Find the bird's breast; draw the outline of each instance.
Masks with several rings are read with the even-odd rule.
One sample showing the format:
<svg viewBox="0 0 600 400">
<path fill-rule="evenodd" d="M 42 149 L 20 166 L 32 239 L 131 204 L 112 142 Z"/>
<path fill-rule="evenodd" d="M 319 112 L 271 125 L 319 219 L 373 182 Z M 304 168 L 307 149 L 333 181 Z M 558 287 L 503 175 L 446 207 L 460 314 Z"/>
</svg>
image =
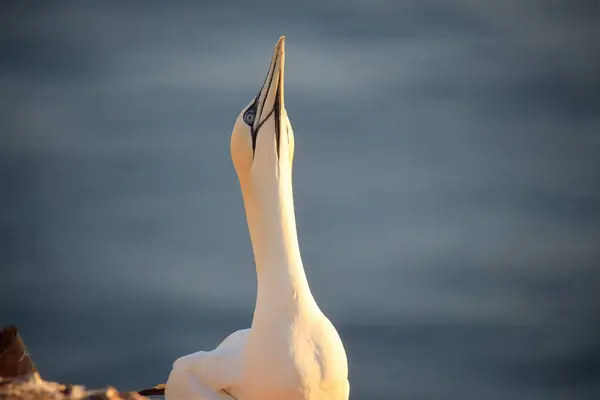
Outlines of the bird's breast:
<svg viewBox="0 0 600 400">
<path fill-rule="evenodd" d="M 285 396 L 279 398 L 291 399 L 300 398 L 305 399 L 304 393 L 316 382 L 320 381 L 320 370 L 315 361 L 315 348 L 301 323 L 285 325 L 273 325 L 265 329 L 254 325 L 247 344 L 245 355 L 244 378 L 247 387 L 258 395 L 264 396 L 270 393 L 285 393 Z"/>
</svg>

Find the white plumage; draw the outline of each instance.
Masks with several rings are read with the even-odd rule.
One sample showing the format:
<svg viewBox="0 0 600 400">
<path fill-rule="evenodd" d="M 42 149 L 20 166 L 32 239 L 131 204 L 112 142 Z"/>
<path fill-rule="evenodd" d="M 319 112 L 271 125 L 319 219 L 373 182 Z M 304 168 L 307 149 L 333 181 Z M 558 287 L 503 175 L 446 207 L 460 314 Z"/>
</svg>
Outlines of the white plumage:
<svg viewBox="0 0 600 400">
<path fill-rule="evenodd" d="M 240 183 L 256 265 L 258 286 L 255 310 L 251 328 L 235 332 L 228 337 L 214 350 L 190 354 L 176 360 L 166 385 L 166 400 L 221 400 L 234 398 L 240 400 L 348 400 L 349 392 L 347 358 L 342 342 L 334 326 L 318 307 L 309 288 L 299 251 L 294 210 L 292 186 L 292 167 L 294 148 L 294 136 L 284 105 L 284 36 L 278 42 L 263 86 L 258 96 L 238 115 L 231 138 L 231 154 Z"/>
</svg>

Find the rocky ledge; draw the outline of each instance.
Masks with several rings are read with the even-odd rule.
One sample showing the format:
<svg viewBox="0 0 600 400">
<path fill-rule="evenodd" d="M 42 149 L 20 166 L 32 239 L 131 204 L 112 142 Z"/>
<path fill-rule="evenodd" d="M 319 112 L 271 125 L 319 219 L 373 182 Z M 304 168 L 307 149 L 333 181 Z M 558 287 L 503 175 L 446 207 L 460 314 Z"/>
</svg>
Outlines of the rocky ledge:
<svg viewBox="0 0 600 400">
<path fill-rule="evenodd" d="M 98 390 L 89 390 L 80 385 L 68 385 L 45 381 L 41 378 L 25 345 L 16 327 L 9 325 L 0 330 L 0 400 L 35 400 L 92 399 L 96 400 L 107 399 L 115 400 L 120 399 L 144 399 L 147 398 L 135 392 L 122 393 L 112 387 Z M 164 384 L 139 392 L 145 395 L 157 395 L 164 394 Z"/>
<path fill-rule="evenodd" d="M 0 400 L 64 400 L 68 399 L 89 400 L 112 400 L 125 399 L 129 400 L 142 399 L 147 398 L 135 392 L 122 393 L 112 387 L 98 390 L 89 390 L 80 385 L 66 385 L 43 380 L 38 373 L 34 373 L 28 376 L 24 376 L 13 378 L 0 378 Z"/>
</svg>

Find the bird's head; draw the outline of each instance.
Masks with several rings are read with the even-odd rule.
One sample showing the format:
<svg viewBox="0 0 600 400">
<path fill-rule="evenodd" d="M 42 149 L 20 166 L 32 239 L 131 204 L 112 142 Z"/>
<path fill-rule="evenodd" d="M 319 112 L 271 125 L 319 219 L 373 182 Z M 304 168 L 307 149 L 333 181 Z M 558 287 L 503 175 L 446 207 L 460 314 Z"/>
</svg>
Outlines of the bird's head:
<svg viewBox="0 0 600 400">
<path fill-rule="evenodd" d="M 276 44 L 274 52 L 264 83 L 258 94 L 240 113 L 235 123 L 231 138 L 231 156 L 241 184 L 245 187 L 247 183 L 253 186 L 272 183 L 274 178 L 277 182 L 282 177 L 291 177 L 291 173 L 294 150 L 294 138 L 291 126 L 284 105 L 284 87 L 285 37 L 281 37 Z"/>
</svg>

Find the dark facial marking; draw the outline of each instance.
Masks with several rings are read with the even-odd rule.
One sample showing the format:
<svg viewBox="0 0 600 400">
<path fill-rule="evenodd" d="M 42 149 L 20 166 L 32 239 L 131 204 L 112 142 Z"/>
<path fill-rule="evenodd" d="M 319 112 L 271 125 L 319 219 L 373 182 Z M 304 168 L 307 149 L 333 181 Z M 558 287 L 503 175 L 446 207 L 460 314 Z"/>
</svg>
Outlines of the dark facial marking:
<svg viewBox="0 0 600 400">
<path fill-rule="evenodd" d="M 243 116 L 243 119 L 246 124 L 250 126 L 253 126 L 256 115 L 255 116 L 256 110 L 253 102 L 253 105 L 247 109 Z"/>
<path fill-rule="evenodd" d="M 272 112 L 274 111 L 275 128 L 276 142 L 276 146 L 277 156 L 280 157 L 280 138 L 281 110 L 280 104 L 281 102 L 279 86 L 281 83 L 281 74 L 278 78 L 278 83 L 275 101 L 274 104 L 274 108 Z"/>
<path fill-rule="evenodd" d="M 263 86 L 254 101 L 246 111 L 243 116 L 243 121 L 250 126 L 251 130 L 253 154 L 255 153 L 257 136 L 260 129 L 263 125 L 270 117 L 273 113 L 275 116 L 276 144 L 278 157 L 279 157 L 280 127 L 280 104 L 281 100 L 279 91 L 277 91 L 273 109 L 266 116 L 262 121 L 258 120 L 258 124 L 255 128 L 256 118 L 262 117 L 256 115 L 257 107 L 257 102 L 268 77 L 268 72 Z M 269 92 L 275 77 L 271 77 L 261 105 L 261 114 L 264 114 L 264 106 Z M 277 85 L 281 84 L 281 77 L 280 74 L 277 78 Z M 277 61 L 277 57 L 272 66 L 275 67 Z M 247 115 L 251 114 L 252 116 L 247 121 Z"/>
<path fill-rule="evenodd" d="M 265 95 L 261 105 L 261 113 L 264 113 L 264 106 L 269 92 L 274 79 L 273 75 L 270 80 L 266 91 L 265 90 Z M 277 55 L 274 57 L 276 57 L 274 62 L 273 65 L 274 70 L 277 62 Z M 258 95 L 257 98 L 260 96 L 260 92 L 262 92 L 262 87 L 261 90 Z M 268 74 L 267 72 L 267 76 L 266 80 L 268 78 Z M 263 84 L 263 89 L 264 87 L 264 82 Z M 267 118 L 263 119 L 266 120 L 266 119 Z"/>
<path fill-rule="evenodd" d="M 243 121 L 249 126 L 251 130 L 252 143 L 253 153 L 256 146 L 256 141 L 257 133 L 258 129 L 253 128 L 256 118 L 256 111 L 257 97 L 254 101 L 243 114 Z"/>
</svg>

